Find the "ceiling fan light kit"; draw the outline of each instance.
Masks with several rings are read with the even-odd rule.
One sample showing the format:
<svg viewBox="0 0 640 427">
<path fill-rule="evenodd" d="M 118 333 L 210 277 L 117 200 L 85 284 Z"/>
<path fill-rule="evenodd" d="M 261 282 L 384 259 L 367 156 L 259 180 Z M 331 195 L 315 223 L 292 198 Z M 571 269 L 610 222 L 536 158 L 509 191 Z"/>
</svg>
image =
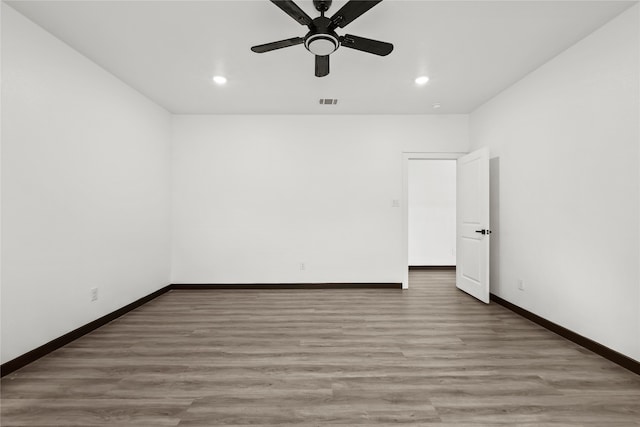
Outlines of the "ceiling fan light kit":
<svg viewBox="0 0 640 427">
<path fill-rule="evenodd" d="M 331 35 L 317 34 L 313 34 L 304 40 L 305 48 L 315 55 L 324 56 L 328 55 L 334 52 L 339 46 L 339 42 L 338 38 Z"/>
<path fill-rule="evenodd" d="M 338 28 L 343 28 L 383 0 L 350 0 L 337 12 L 330 19 L 324 16 L 325 12 L 331 7 L 332 0 L 314 0 L 313 4 L 322 15 L 312 19 L 295 3 L 291 0 L 269 0 L 299 23 L 308 27 L 309 31 L 304 38 L 296 37 L 279 41 L 253 46 L 251 50 L 257 53 L 263 53 L 282 48 L 303 44 L 308 51 L 315 55 L 315 75 L 320 78 L 329 74 L 329 56 L 341 46 L 386 57 L 393 49 L 393 44 L 347 34 L 341 37 L 334 31 Z"/>
</svg>

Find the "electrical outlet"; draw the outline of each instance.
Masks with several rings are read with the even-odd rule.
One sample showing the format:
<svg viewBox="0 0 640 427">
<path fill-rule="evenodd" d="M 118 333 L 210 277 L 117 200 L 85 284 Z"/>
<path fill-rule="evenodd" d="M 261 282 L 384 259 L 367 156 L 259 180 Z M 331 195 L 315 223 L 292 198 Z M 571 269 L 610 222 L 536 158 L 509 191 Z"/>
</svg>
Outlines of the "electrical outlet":
<svg viewBox="0 0 640 427">
<path fill-rule="evenodd" d="M 306 268 L 305 263 L 301 262 L 299 266 L 300 268 L 300 270 L 305 270 Z"/>
<path fill-rule="evenodd" d="M 98 289 L 96 286 L 95 288 L 91 288 L 91 301 L 93 302 L 98 300 Z"/>
<path fill-rule="evenodd" d="M 392 202 L 392 207 L 396 208 L 400 207 L 400 200 L 396 199 L 393 199 Z"/>
<path fill-rule="evenodd" d="M 525 285 L 523 280 L 522 279 L 518 279 L 518 289 L 522 291 L 526 290 L 525 289 Z"/>
</svg>

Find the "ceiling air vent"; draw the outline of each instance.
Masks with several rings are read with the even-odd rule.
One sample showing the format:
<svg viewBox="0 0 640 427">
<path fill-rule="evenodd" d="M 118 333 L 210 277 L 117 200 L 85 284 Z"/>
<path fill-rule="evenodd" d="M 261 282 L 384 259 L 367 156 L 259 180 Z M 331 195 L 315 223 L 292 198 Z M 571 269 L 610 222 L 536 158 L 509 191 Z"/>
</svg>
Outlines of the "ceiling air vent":
<svg viewBox="0 0 640 427">
<path fill-rule="evenodd" d="M 338 103 L 338 99 L 330 99 L 326 98 L 328 99 L 320 99 L 319 102 L 320 104 L 329 105 L 335 105 Z"/>
</svg>

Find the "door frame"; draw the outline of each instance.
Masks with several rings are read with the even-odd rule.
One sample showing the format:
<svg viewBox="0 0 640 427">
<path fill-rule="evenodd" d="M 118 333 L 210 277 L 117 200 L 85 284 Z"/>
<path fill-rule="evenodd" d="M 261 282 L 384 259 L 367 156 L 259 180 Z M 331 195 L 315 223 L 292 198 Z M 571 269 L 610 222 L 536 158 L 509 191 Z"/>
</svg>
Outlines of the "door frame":
<svg viewBox="0 0 640 427">
<path fill-rule="evenodd" d="M 403 272 L 402 289 L 408 289 L 408 267 L 408 200 L 408 175 L 409 161 L 414 160 L 455 160 L 469 153 L 463 152 L 402 152 L 402 197 L 401 201 L 402 229 L 402 258 Z"/>
</svg>

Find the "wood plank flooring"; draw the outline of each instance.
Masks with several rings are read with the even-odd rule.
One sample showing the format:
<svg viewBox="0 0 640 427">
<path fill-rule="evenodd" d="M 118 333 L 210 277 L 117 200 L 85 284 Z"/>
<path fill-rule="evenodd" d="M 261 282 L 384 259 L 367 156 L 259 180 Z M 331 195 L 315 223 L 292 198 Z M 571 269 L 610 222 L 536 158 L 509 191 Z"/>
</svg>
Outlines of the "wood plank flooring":
<svg viewBox="0 0 640 427">
<path fill-rule="evenodd" d="M 489 426 L 493 425 L 640 426 L 640 377 L 522 318 L 496 304 L 483 305 L 455 288 L 453 271 L 411 271 L 409 291 L 392 289 L 294 290 L 216 290 L 172 291 L 1 380 L 1 426 L 231 426 L 408 425 Z"/>
</svg>

